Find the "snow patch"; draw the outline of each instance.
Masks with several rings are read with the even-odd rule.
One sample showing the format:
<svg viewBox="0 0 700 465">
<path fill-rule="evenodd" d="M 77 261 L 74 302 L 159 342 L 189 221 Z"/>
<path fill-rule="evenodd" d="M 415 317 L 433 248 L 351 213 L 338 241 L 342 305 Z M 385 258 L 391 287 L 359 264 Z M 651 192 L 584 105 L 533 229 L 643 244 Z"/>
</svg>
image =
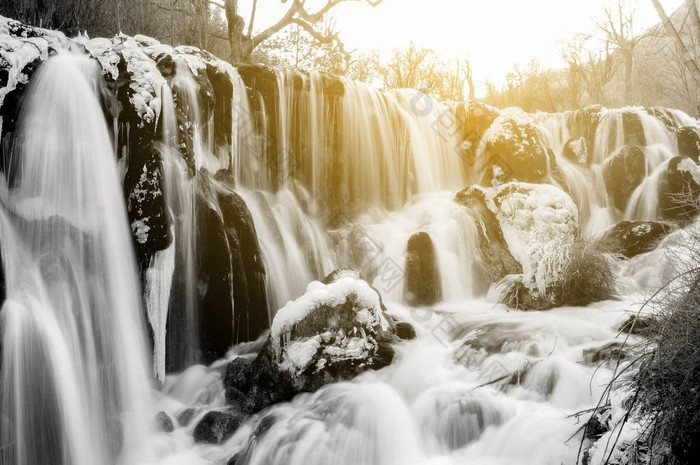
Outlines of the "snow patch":
<svg viewBox="0 0 700 465">
<path fill-rule="evenodd" d="M 700 186 L 700 168 L 694 161 L 689 158 L 683 158 L 678 164 L 676 169 L 680 172 L 689 173 L 692 177 L 695 184 Z"/>
</svg>

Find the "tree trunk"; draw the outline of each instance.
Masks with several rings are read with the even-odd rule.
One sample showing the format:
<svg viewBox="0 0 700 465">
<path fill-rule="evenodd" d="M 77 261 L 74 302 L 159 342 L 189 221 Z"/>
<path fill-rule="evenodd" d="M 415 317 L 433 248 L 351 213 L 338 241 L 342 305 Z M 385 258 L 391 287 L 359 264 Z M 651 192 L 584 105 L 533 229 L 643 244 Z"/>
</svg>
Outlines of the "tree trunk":
<svg viewBox="0 0 700 465">
<path fill-rule="evenodd" d="M 633 62 L 633 50 L 624 50 L 622 51 L 625 61 L 625 105 L 633 105 L 632 92 L 632 84 Z"/>
<path fill-rule="evenodd" d="M 228 27 L 228 39 L 230 47 L 230 54 L 229 61 L 234 64 L 249 61 L 250 56 L 254 48 L 251 40 L 244 35 L 245 20 L 237 13 L 237 0 L 225 0 L 225 9 Z"/>
</svg>

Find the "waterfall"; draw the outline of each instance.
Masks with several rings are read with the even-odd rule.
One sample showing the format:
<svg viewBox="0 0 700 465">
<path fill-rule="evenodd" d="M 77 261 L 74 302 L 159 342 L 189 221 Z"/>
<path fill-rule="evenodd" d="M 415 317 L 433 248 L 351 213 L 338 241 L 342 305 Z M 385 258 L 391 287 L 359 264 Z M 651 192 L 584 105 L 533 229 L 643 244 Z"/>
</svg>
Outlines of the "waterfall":
<svg viewBox="0 0 700 465">
<path fill-rule="evenodd" d="M 11 39 L 36 46 L 40 68 L 17 80 L 20 108 L 3 107 L 0 253 L 6 297 L 0 315 L 0 459 L 15 465 L 328 463 L 382 465 L 394 463 L 574 463 L 584 423 L 614 374 L 619 328 L 644 294 L 674 274 L 666 252 L 680 253 L 691 219 L 669 220 L 662 212 L 677 183 L 700 184 L 696 155 L 682 154 L 681 128 L 700 124 L 681 111 L 635 107 L 528 114 L 518 109 L 493 110 L 493 117 L 534 128 L 531 140 L 467 113 L 461 122 L 457 104 L 446 106 L 415 90 L 379 90 L 363 83 L 317 73 L 243 65 L 236 68 L 192 47 L 169 47 L 146 37 L 50 39 L 57 56 L 49 58 L 49 40 L 39 35 Z M 330 384 L 247 417 L 234 435 L 218 445 L 197 443 L 198 431 L 207 414 L 243 415 L 243 405 L 226 405 L 230 378 L 246 374 L 243 366 L 265 347 L 265 331 L 279 310 L 308 292 L 323 295 L 325 288 L 316 282 L 338 268 L 356 268 L 380 294 L 391 318 L 413 326 L 417 338 L 391 344 L 393 363 L 344 383 Z M 517 312 L 499 302 L 508 291 L 517 294 L 530 285 L 546 296 L 581 241 L 597 246 L 600 234 L 623 221 L 673 222 L 659 248 L 624 260 L 614 250 L 604 256 L 619 275 L 617 300 L 554 308 L 547 312 Z M 482 177 L 494 158 L 482 141 L 503 134 L 541 145 L 542 176 L 532 180 Z M 435 291 L 429 300 L 416 301 L 412 279 Z M 84 46 L 85 56 L 68 53 L 77 44 Z M 1 18 L 0 34 L 11 34 Z M 467 144 L 475 159 L 463 156 Z"/>
<path fill-rule="evenodd" d="M 2 411 L 8 424 L 2 428 L 3 463 L 87 465 L 116 463 L 120 450 L 131 455 L 146 436 L 150 409 L 150 391 L 140 293 L 125 208 L 107 125 L 95 93 L 101 80 L 99 67 L 90 58 L 63 54 L 48 60 L 33 80 L 21 118 L 13 152 L 5 171 L 8 188 L 3 199 L 2 222 L 2 253 L 7 284 L 7 299 L 2 310 Z"/>
</svg>

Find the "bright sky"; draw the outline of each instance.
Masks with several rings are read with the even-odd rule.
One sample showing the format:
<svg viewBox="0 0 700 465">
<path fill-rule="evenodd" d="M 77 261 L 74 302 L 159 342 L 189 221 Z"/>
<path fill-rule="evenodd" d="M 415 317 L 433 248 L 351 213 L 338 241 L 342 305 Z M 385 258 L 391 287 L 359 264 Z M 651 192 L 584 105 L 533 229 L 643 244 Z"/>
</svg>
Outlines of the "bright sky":
<svg viewBox="0 0 700 465">
<path fill-rule="evenodd" d="M 369 4 L 374 0 L 350 0 L 336 7 L 332 12 L 340 35 L 349 50 L 367 51 L 378 50 L 387 52 L 395 48 L 403 48 L 413 41 L 416 45 L 432 48 L 446 56 L 467 57 L 471 62 L 475 80 L 480 85 L 487 80 L 500 83 L 517 62 L 523 67 L 533 58 L 538 59 L 543 68 L 561 67 L 561 41 L 570 37 L 577 32 L 593 32 L 594 20 L 601 17 L 606 3 L 615 0 L 385 0 L 373 9 Z M 276 0 L 259 0 L 256 31 L 275 22 L 287 6 Z M 660 22 L 650 0 L 632 0 L 637 12 L 635 17 L 640 30 Z M 684 0 L 660 0 L 669 16 Z M 250 0 L 242 0 L 242 13 L 247 21 Z M 320 0 L 306 0 L 311 5 L 325 3 Z"/>
</svg>

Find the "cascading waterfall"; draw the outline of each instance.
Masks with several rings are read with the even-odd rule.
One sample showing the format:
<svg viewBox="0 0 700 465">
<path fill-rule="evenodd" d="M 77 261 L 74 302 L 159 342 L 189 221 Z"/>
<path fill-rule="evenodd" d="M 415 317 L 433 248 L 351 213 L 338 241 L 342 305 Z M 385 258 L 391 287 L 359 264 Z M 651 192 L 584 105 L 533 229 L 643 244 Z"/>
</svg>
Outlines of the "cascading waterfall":
<svg viewBox="0 0 700 465">
<path fill-rule="evenodd" d="M 67 465 L 89 465 L 125 462 L 147 436 L 151 407 L 140 292 L 122 193 L 107 126 L 95 92 L 101 77 L 95 62 L 83 56 L 60 55 L 46 62 L 34 80 L 20 123 L 13 153 L 4 170 L 7 182 L 2 215 L 2 251 L 8 295 L 2 310 L 2 410 L 5 424 L 2 429 L 2 462 L 23 465 L 55 463 Z"/>
<path fill-rule="evenodd" d="M 584 234 L 589 237 L 612 226 L 618 221 L 655 220 L 658 215 L 658 187 L 670 159 L 679 155 L 675 139 L 661 120 L 651 115 L 644 108 L 629 107 L 615 110 L 603 110 L 594 134 L 592 146 L 588 147 L 588 164 L 575 163 L 563 155 L 564 143 L 569 139 L 582 136 L 574 121 L 570 121 L 566 114 L 536 114 L 531 118 L 539 127 L 556 156 L 557 166 L 566 182 L 566 186 L 579 208 Z M 621 212 L 615 212 L 603 176 L 604 167 L 625 145 L 638 145 L 644 150 L 644 179 L 631 195 L 627 207 Z M 670 110 L 674 127 L 695 126 L 696 122 L 685 113 Z M 626 117 L 635 118 L 640 122 L 637 128 L 625 123 Z"/>
<path fill-rule="evenodd" d="M 494 302 L 516 273 L 510 272 L 487 294 L 482 281 L 492 252 L 525 262 L 533 248 L 513 249 L 561 230 L 589 239 L 622 220 L 658 220 L 669 170 L 698 175 L 693 159 L 674 160 L 681 153 L 674 132 L 699 123 L 679 111 L 637 108 L 588 110 L 595 125 L 576 112 L 531 115 L 505 109 L 502 113 L 533 124 L 551 153 L 546 159 L 548 190 L 573 201 L 549 205 L 536 184 L 518 183 L 511 193 L 497 183 L 484 187 L 483 210 L 495 209 L 490 220 L 474 204 L 453 201 L 457 192 L 479 180 L 481 166 L 471 166 L 463 157 L 464 135 L 454 111 L 416 91 L 379 91 L 359 82 L 290 70 L 259 70 L 251 77 L 196 50 L 163 46 L 149 38 L 119 38 L 111 41 L 80 39 L 119 89 L 121 102 L 142 119 L 123 125 L 113 147 L 97 93 L 104 81 L 94 59 L 62 53 L 42 65 L 27 91 L 11 157 L 4 159 L 0 239 L 7 298 L 2 309 L 0 456 L 7 464 L 211 464 L 324 463 L 381 465 L 395 463 L 575 463 L 580 430 L 576 415 L 596 404 L 615 368 L 596 359 L 617 342 L 618 327 L 639 296 L 673 273 L 661 257 L 671 238 L 685 237 L 679 228 L 657 250 L 617 263 L 621 300 L 533 313 L 510 311 Z M 324 290 L 316 281 L 339 267 L 359 268 L 381 294 L 390 314 L 415 326 L 416 339 L 392 346 L 397 355 L 391 365 L 270 407 L 248 418 L 232 437 L 219 445 L 192 444 L 208 413 L 232 414 L 226 403 L 224 364 L 236 356 L 249 361 L 262 349 L 264 339 L 234 346 L 225 359 L 205 368 L 203 351 L 214 346 L 205 333 L 221 329 L 224 354 L 239 333 L 248 341 L 262 330 L 251 317 L 267 310 L 270 320 L 289 301 Z M 138 273 L 129 229 L 120 178 L 145 153 L 158 159 L 153 191 L 162 188 L 163 221 L 172 238 L 138 255 L 145 292 L 139 296 Z M 413 237 L 427 233 L 434 252 L 439 292 L 436 302 L 408 307 L 407 247 Z M 622 203 L 609 192 L 605 173 L 627 145 L 639 147 L 643 157 L 639 178 Z M 153 374 L 162 382 L 157 393 L 149 386 L 143 313 L 148 316 L 153 336 Z M 564 260 L 568 250 L 536 249 L 542 262 Z M 154 151 L 124 150 L 124 140 L 136 134 Z M 156 223 L 150 210 L 134 220 L 145 235 Z M 564 153 L 573 139 L 586 148 L 583 161 Z M 487 236 L 485 229 L 508 220 L 506 237 Z M 127 60 L 127 85 L 115 80 L 121 60 Z M 264 281 L 265 297 L 256 300 L 255 288 Z M 158 411 L 161 432 L 149 431 Z M 124 172 L 118 173 L 115 153 L 121 156 Z M 136 198 L 150 185 L 136 184 Z M 520 263 L 527 272 L 542 264 Z M 306 346 L 293 355 L 304 359 Z"/>
</svg>

